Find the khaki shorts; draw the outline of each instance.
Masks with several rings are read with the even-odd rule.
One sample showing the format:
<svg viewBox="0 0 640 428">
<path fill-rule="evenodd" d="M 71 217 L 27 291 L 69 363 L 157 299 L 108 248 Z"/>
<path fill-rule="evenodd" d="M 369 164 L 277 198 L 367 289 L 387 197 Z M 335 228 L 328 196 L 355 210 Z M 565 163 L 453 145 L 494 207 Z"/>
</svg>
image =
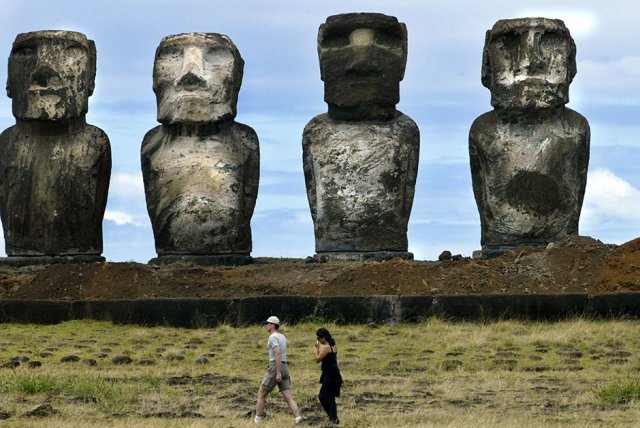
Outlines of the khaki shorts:
<svg viewBox="0 0 640 428">
<path fill-rule="evenodd" d="M 264 377 L 261 384 L 262 389 L 268 392 L 272 391 L 277 384 L 280 392 L 292 389 L 291 388 L 289 371 L 287 363 L 283 362 L 281 366 L 282 374 L 282 382 L 279 384 L 276 383 L 276 370 L 275 361 L 270 361 L 269 366 L 267 372 Z"/>
</svg>

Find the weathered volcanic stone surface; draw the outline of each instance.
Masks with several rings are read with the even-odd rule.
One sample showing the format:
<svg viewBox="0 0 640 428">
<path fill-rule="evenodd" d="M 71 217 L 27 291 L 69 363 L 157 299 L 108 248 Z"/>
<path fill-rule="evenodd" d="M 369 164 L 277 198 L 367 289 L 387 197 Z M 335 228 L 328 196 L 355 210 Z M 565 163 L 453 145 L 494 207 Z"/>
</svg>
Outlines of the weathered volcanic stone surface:
<svg viewBox="0 0 640 428">
<path fill-rule="evenodd" d="M 142 164 L 148 210 L 152 221 L 158 255 L 207 255 L 229 253 L 249 253 L 251 249 L 251 236 L 250 221 L 257 193 L 259 161 L 256 135 L 252 129 L 232 121 L 221 125 L 219 132 L 199 136 L 170 131 L 164 125 L 156 128 L 145 136 L 142 151 Z"/>
<path fill-rule="evenodd" d="M 12 98 L 16 125 L 5 130 L 0 136 L 0 213 L 4 230 L 7 255 L 37 262 L 38 258 L 64 257 L 65 262 L 77 255 L 79 261 L 100 260 L 102 249 L 102 224 L 107 198 L 111 166 L 110 142 L 102 130 L 85 122 L 88 100 L 94 86 L 96 53 L 94 43 L 82 34 L 68 31 L 40 31 L 20 34 L 16 38 L 9 59 L 8 95 Z"/>
<path fill-rule="evenodd" d="M 350 120 L 392 120 L 396 115 L 395 105 L 400 101 L 399 84 L 404 77 L 407 55 L 407 30 L 405 24 L 400 22 L 394 17 L 376 13 L 348 13 L 328 17 L 325 23 L 320 26 L 318 37 L 318 51 L 320 62 L 321 78 L 324 82 L 324 100 L 328 104 L 330 116 L 335 119 Z"/>
<path fill-rule="evenodd" d="M 587 120 L 576 112 L 565 107 L 569 99 L 568 90 L 576 71 L 574 42 L 562 21 L 542 18 L 521 18 L 499 21 L 487 33 L 483 59 L 482 83 L 491 90 L 493 110 L 478 117 L 471 127 L 469 141 L 470 158 L 473 188 L 481 219 L 481 242 L 484 255 L 491 256 L 500 254 L 514 248 L 526 246 L 541 246 L 578 232 L 578 225 L 586 184 L 589 155 L 590 132 Z"/>
<path fill-rule="evenodd" d="M 154 89 L 158 102 L 158 119 L 162 124 L 148 132 L 142 143 L 141 159 L 147 205 L 153 228 L 158 259 L 154 259 L 154 263 L 170 262 L 192 258 L 194 263 L 215 264 L 243 264 L 250 260 L 249 254 L 252 246 L 250 223 L 257 197 L 259 174 L 259 149 L 257 136 L 252 128 L 234 121 L 238 92 L 240 88 L 244 63 L 235 46 L 227 36 L 213 33 L 189 33 L 165 37 L 157 48 L 154 69 Z"/>
<path fill-rule="evenodd" d="M 407 28 L 394 17 L 372 13 L 352 13 L 332 16 L 320 27 L 318 38 L 321 77 L 324 82 L 328 113 L 317 116 L 308 123 L 303 134 L 303 160 L 308 199 L 315 228 L 316 252 L 338 259 L 379 260 L 395 257 L 413 258 L 407 251 L 407 226 L 413 202 L 419 155 L 419 130 L 412 119 L 396 110 L 395 106 L 399 99 L 399 84 L 404 75 L 407 53 Z"/>
<path fill-rule="evenodd" d="M 316 117 L 306 126 L 303 137 L 304 157 L 304 167 L 308 197 L 314 222 L 317 252 L 336 252 L 407 251 L 407 225 L 412 205 L 418 164 L 419 134 L 417 126 L 409 117 L 399 113 L 395 119 L 387 122 L 350 122 L 333 120 L 327 114 Z"/>
</svg>

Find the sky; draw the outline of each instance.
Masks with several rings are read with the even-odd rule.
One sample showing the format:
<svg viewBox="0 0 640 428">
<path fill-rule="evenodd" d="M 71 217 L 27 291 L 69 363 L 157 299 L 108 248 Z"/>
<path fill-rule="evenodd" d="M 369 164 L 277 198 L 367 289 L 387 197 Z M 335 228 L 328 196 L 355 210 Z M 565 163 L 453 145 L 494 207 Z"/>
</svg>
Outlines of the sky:
<svg viewBox="0 0 640 428">
<path fill-rule="evenodd" d="M 557 1 L 467 0 L 447 2 L 426 0 L 326 0 L 313 2 L 300 0 L 155 0 L 117 0 L 101 1 L 71 0 L 0 0 L 0 57 L 5 63 L 17 33 L 41 30 L 78 30 L 97 43 L 97 84 L 89 105 L 88 122 L 105 130 L 111 141 L 113 163 L 108 202 L 103 225 L 104 255 L 108 260 L 146 262 L 155 255 L 153 236 L 146 208 L 140 165 L 140 145 L 146 132 L 157 125 L 155 96 L 152 90 L 152 72 L 155 49 L 165 35 L 189 32 L 214 32 L 229 35 L 245 59 L 244 78 L 239 97 L 237 121 L 255 128 L 260 140 L 261 164 L 259 196 L 252 222 L 254 257 L 305 257 L 314 253 L 314 234 L 303 178 L 301 137 L 304 125 L 316 115 L 326 112 L 316 46 L 318 26 L 330 15 L 351 12 L 379 12 L 394 16 L 407 25 L 409 41 L 408 61 L 397 108 L 417 122 L 421 135 L 420 162 L 413 209 L 409 224 L 409 250 L 420 260 L 435 260 L 444 249 L 467 256 L 480 247 L 480 221 L 472 191 L 468 152 L 468 129 L 475 118 L 490 109 L 490 93 L 479 81 L 485 32 L 499 19 L 535 16 L 564 19 L 577 45 L 577 74 L 570 88 L 570 107 L 587 118 L 591 127 L 591 154 L 587 186 L 579 231 L 607 243 L 620 244 L 640 236 L 640 38 L 637 29 L 640 1 Z M 0 93 L 0 130 L 14 125 L 10 99 Z M 6 82 L 6 65 L 0 67 L 0 81 Z"/>
</svg>

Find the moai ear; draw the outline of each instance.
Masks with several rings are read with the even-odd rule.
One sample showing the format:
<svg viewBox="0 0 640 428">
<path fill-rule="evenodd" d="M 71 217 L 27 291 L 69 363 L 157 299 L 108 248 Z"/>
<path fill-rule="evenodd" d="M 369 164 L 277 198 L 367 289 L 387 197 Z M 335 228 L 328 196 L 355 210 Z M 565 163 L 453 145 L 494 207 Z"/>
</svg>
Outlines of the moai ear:
<svg viewBox="0 0 640 428">
<path fill-rule="evenodd" d="M 485 42 L 483 50 L 482 66 L 481 71 L 481 81 L 484 87 L 490 88 L 491 80 L 491 69 L 490 60 L 488 52 L 489 46 L 491 39 L 492 34 L 491 30 L 487 30 L 485 38 Z"/>
<path fill-rule="evenodd" d="M 567 34 L 570 46 L 569 49 L 570 49 L 567 66 L 568 70 L 568 78 L 570 84 L 577 73 L 576 56 L 576 45 L 574 39 L 568 34 Z"/>
<path fill-rule="evenodd" d="M 88 69 L 89 67 L 88 74 L 88 94 L 90 97 L 93 93 L 95 85 L 97 54 L 95 43 L 93 40 L 88 40 L 89 60 Z"/>
<path fill-rule="evenodd" d="M 400 81 L 404 78 L 408 54 L 408 35 L 407 28 L 405 23 L 399 23 L 400 27 L 401 34 L 402 40 L 402 52 L 403 50 L 402 59 Z"/>
<path fill-rule="evenodd" d="M 324 34 L 325 24 L 321 24 L 319 28 L 317 40 L 317 49 L 319 58 L 320 72 L 320 76 L 322 81 L 324 81 L 324 76 L 322 64 L 322 52 L 321 54 L 322 46 L 322 42 Z"/>
<path fill-rule="evenodd" d="M 12 98 L 11 87 L 10 80 L 11 82 L 11 75 L 10 64 L 11 54 L 10 56 L 7 67 L 7 73 L 6 90 L 7 96 L 8 98 Z"/>
<path fill-rule="evenodd" d="M 245 62 L 235 44 L 231 40 L 228 36 L 223 36 L 228 42 L 232 49 L 235 61 L 234 62 L 234 76 L 235 80 L 234 85 L 234 91 L 236 100 L 237 100 L 242 83 L 243 79 Z"/>
</svg>

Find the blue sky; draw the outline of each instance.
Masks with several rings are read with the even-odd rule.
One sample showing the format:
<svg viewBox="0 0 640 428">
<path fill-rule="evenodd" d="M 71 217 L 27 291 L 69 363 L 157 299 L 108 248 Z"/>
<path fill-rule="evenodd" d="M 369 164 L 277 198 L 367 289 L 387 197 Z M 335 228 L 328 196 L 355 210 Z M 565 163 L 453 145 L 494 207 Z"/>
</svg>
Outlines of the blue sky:
<svg viewBox="0 0 640 428">
<path fill-rule="evenodd" d="M 409 56 L 398 109 L 413 118 L 421 130 L 420 166 L 414 205 L 409 227 L 409 249 L 419 259 L 434 259 L 445 249 L 467 256 L 480 247 L 479 219 L 471 187 L 467 142 L 469 127 L 476 116 L 491 109 L 489 91 L 480 84 L 480 65 L 485 32 L 497 19 L 534 16 L 564 19 L 576 42 L 578 73 L 571 87 L 569 106 L 589 119 L 592 132 L 590 169 L 579 233 L 610 243 L 622 243 L 640 236 L 640 41 L 637 28 L 640 3 L 632 1 L 486 1 L 381 1 L 327 0 L 312 2 L 298 0 L 198 1 L 194 0 L 20 1 L 0 0 L 0 56 L 5 62 L 17 33 L 48 29 L 80 30 L 96 42 L 98 55 L 96 89 L 90 100 L 88 121 L 106 131 L 111 141 L 113 156 L 112 180 L 104 225 L 104 255 L 109 261 L 146 261 L 155 255 L 152 231 L 146 211 L 138 151 L 144 134 L 157 124 L 155 98 L 151 88 L 154 51 L 163 36 L 196 31 L 226 33 L 238 47 L 245 61 L 245 73 L 239 99 L 237 120 L 256 129 L 261 142 L 261 182 L 255 214 L 252 221 L 254 256 L 303 257 L 314 253 L 313 228 L 305 194 L 301 142 L 302 129 L 311 118 L 326 111 L 316 49 L 317 28 L 330 15 L 347 12 L 379 12 L 392 15 L 408 25 Z M 0 95 L 0 129 L 13 125 L 10 99 Z M 0 68 L 0 81 L 6 81 L 6 65 Z"/>
</svg>

